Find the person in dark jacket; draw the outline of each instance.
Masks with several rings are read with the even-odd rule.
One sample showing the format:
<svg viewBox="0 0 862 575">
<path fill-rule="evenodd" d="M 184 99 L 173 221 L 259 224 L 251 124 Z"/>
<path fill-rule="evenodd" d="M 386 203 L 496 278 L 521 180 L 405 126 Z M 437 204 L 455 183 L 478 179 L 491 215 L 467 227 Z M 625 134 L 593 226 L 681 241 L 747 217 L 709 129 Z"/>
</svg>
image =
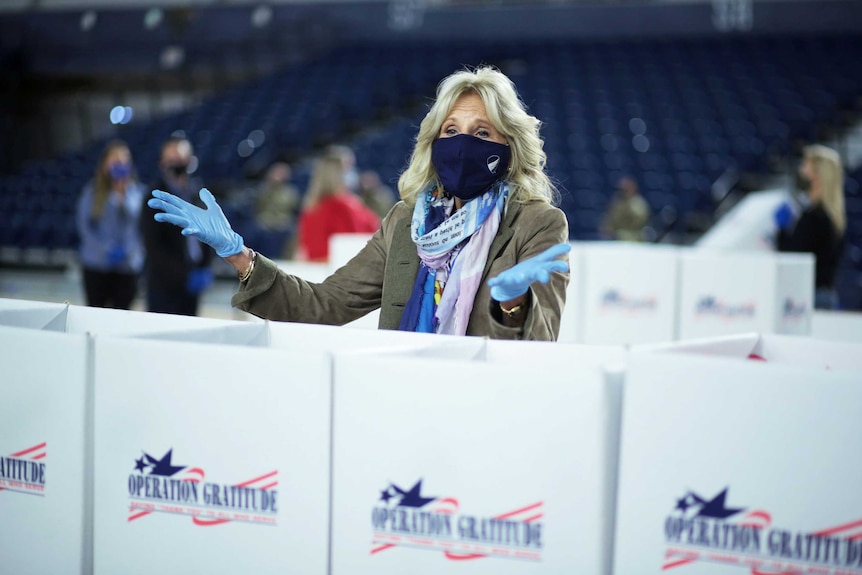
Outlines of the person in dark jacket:
<svg viewBox="0 0 862 575">
<path fill-rule="evenodd" d="M 788 252 L 805 252 L 814 254 L 816 260 L 815 283 L 815 307 L 819 309 L 836 309 L 839 305 L 835 284 L 838 265 L 843 250 L 846 221 L 843 192 L 843 174 L 840 156 L 835 150 L 821 145 L 812 145 L 805 148 L 799 175 L 811 203 L 796 219 L 790 204 L 784 203 L 775 213 L 775 220 L 779 230 L 776 243 L 779 251 Z"/>
<path fill-rule="evenodd" d="M 141 230 L 147 255 L 144 273 L 147 293 L 148 311 L 184 315 L 197 315 L 200 296 L 212 282 L 213 275 L 209 266 L 213 256 L 211 248 L 190 236 L 182 235 L 181 230 L 174 226 L 157 222 L 152 218 L 156 211 L 144 204 L 141 220 Z M 192 144 L 184 137 L 170 137 L 162 146 L 160 164 L 161 177 L 153 188 L 169 192 L 201 206 L 197 193 L 201 186 L 200 182 L 190 174 L 190 166 L 194 160 Z"/>
</svg>

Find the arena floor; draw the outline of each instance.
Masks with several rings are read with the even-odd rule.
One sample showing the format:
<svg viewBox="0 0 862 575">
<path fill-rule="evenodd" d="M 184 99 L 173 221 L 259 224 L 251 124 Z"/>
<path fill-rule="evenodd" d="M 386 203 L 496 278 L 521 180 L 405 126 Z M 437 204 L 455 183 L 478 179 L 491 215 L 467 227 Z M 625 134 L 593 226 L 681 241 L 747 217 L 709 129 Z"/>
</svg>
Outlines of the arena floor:
<svg viewBox="0 0 862 575">
<path fill-rule="evenodd" d="M 62 303 L 67 302 L 74 305 L 85 305 L 80 268 L 73 266 L 64 271 L 0 269 L 0 298 L 10 298 Z M 214 283 L 204 294 L 199 315 L 205 317 L 227 319 L 250 319 L 250 315 L 231 307 L 230 299 L 237 286 L 237 281 L 229 279 L 216 279 Z M 147 311 L 143 292 L 141 289 L 133 304 L 132 310 Z"/>
</svg>

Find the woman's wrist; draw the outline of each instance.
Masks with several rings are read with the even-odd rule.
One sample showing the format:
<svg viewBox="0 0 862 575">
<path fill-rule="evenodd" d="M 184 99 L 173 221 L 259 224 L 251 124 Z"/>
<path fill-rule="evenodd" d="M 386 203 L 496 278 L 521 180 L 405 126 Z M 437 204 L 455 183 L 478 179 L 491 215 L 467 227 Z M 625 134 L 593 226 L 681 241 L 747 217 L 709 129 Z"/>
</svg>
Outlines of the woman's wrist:
<svg viewBox="0 0 862 575">
<path fill-rule="evenodd" d="M 522 306 L 526 303 L 527 299 L 527 293 L 514 299 L 502 302 L 499 302 L 500 306 L 503 311 L 508 313 L 517 308 Z"/>
<path fill-rule="evenodd" d="M 250 248 L 243 246 L 241 251 L 234 255 L 223 258 L 236 269 L 238 274 L 242 274 L 246 272 L 251 265 L 253 252 Z"/>
<path fill-rule="evenodd" d="M 529 305 L 529 292 L 515 299 L 502 302 L 496 302 L 492 304 L 498 309 L 492 310 L 492 314 L 504 327 L 516 328 L 520 328 L 524 325 L 527 314 L 527 308 Z"/>
</svg>

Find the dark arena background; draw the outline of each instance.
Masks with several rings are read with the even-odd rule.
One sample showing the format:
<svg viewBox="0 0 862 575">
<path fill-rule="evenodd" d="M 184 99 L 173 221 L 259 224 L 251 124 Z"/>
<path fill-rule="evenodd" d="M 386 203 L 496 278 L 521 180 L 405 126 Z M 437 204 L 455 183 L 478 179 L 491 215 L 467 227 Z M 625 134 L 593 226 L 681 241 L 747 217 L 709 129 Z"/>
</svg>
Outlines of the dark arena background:
<svg viewBox="0 0 862 575">
<path fill-rule="evenodd" d="M 0 575 L 862 575 L 862 0 L 0 0 Z"/>
<path fill-rule="evenodd" d="M 498 1 L 414 0 L 324 2 L 172 1 L 3 0 L 0 15 L 0 60 L 3 72 L 0 96 L 0 295 L 81 301 L 76 273 L 74 206 L 107 141 L 118 137 L 129 143 L 141 181 L 152 182 L 158 174 L 159 143 L 179 130 L 192 141 L 199 163 L 196 169 L 216 195 L 233 225 L 246 239 L 255 235 L 253 189 L 270 164 L 281 159 L 293 165 L 293 182 L 302 193 L 307 187 L 311 158 L 334 142 L 353 147 L 359 168 L 375 170 L 392 189 L 405 165 L 419 123 L 441 78 L 465 65 L 494 64 L 513 79 L 530 111 L 542 121 L 549 172 L 560 189 L 572 240 L 598 239 L 601 218 L 622 175 L 637 179 L 652 215 L 643 236 L 650 241 L 690 245 L 745 193 L 770 187 L 791 187 L 803 144 L 831 141 L 845 157 L 848 234 L 837 283 L 844 309 L 862 309 L 862 205 L 857 127 L 862 93 L 862 3 L 850 0 Z"/>
</svg>

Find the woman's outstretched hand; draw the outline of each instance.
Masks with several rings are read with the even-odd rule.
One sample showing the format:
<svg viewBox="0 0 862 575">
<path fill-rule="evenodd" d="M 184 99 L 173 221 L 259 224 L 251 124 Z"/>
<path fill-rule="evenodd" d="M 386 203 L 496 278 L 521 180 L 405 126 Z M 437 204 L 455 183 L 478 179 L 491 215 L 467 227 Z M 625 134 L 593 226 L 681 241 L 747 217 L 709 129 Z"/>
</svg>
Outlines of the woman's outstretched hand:
<svg viewBox="0 0 862 575">
<path fill-rule="evenodd" d="M 187 236 L 191 235 L 214 248 L 220 257 L 230 257 L 243 251 L 243 238 L 232 229 L 222 210 L 209 190 L 202 188 L 199 193 L 200 198 L 208 209 L 203 209 L 183 200 L 176 196 L 160 190 L 153 190 L 151 199 L 147 202 L 149 207 L 164 212 L 155 214 L 154 219 L 160 222 L 167 222 L 183 228 L 181 233 Z"/>
<path fill-rule="evenodd" d="M 572 247 L 567 243 L 560 243 L 549 248 L 540 254 L 521 262 L 488 281 L 491 291 L 492 298 L 498 302 L 506 302 L 514 300 L 527 293 L 531 284 L 535 282 L 548 283 L 551 273 L 569 271 L 568 261 L 558 260 L 557 258 L 569 252 Z"/>
</svg>

